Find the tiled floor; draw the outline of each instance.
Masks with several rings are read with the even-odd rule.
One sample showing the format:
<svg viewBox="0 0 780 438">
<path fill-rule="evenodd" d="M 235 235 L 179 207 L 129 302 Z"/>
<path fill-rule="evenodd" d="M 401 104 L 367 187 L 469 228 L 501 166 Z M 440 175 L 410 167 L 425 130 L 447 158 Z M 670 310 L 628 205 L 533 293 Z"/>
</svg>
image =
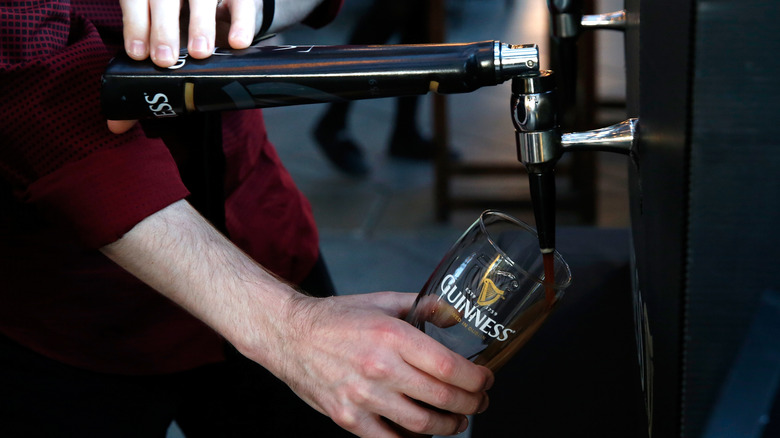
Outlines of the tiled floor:
<svg viewBox="0 0 780 438">
<path fill-rule="evenodd" d="M 420 288 L 445 251 L 477 216 L 479 211 L 455 211 L 448 223 L 435 221 L 432 164 L 390 159 L 386 153 L 394 100 L 356 101 L 351 112 L 350 127 L 355 139 L 362 145 L 372 168 L 371 176 L 360 181 L 342 175 L 331 166 L 319 151 L 310 134 L 325 106 L 319 105 L 273 108 L 265 111 L 270 136 L 298 185 L 311 201 L 320 230 L 322 250 L 340 293 L 356 293 L 383 290 L 415 291 Z M 538 43 L 543 54 L 542 67 L 546 65 L 547 11 L 544 0 L 453 0 L 447 6 L 448 42 L 467 42 L 497 39 L 511 44 Z M 452 148 L 459 152 L 463 160 L 516 161 L 514 133 L 509 116 L 509 83 L 448 98 Z M 625 157 L 600 154 L 598 158 L 598 217 L 596 226 L 621 228 L 629 225 Z M 344 44 L 352 25 L 369 2 L 348 2 L 336 22 L 322 30 L 296 29 L 284 34 L 275 44 Z M 599 36 L 603 54 L 599 59 L 599 94 L 619 97 L 622 92 L 622 48 L 619 36 Z M 423 132 L 430 133 L 431 100 L 425 97 L 419 123 Z M 505 187 L 515 187 L 521 197 L 526 176 L 499 179 L 495 184 Z M 530 211 L 511 211 L 514 215 L 533 223 Z M 601 6 L 605 10 L 620 9 L 620 5 L 611 0 Z M 453 184 L 453 190 L 475 190 L 467 183 Z M 563 217 L 559 226 L 579 225 Z M 173 429 L 169 437 L 176 437 L 178 432 Z"/>
</svg>

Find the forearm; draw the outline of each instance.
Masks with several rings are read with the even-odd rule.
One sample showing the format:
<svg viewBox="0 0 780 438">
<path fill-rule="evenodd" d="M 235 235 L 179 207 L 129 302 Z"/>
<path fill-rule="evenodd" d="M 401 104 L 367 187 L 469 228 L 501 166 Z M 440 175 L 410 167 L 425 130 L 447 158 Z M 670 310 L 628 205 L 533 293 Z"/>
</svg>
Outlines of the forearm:
<svg viewBox="0 0 780 438">
<path fill-rule="evenodd" d="M 468 423 L 464 415 L 482 411 L 487 405 L 486 389 L 492 380 L 489 370 L 472 364 L 398 318 L 408 309 L 414 299 L 414 294 L 383 293 L 355 295 L 325 299 L 307 297 L 274 278 L 221 235 L 186 202 L 179 201 L 146 218 L 119 240 L 102 248 L 103 253 L 133 274 L 214 328 L 248 357 L 262 365 L 290 386 L 302 399 L 346 429 L 360 436 L 391 437 L 399 436 L 381 417 L 408 429 L 429 434 L 449 434 L 463 431 Z M 428 409 L 428 404 L 440 410 Z"/>
<path fill-rule="evenodd" d="M 275 342 L 281 335 L 283 309 L 288 301 L 299 293 L 270 274 L 217 231 L 185 201 L 179 201 L 144 219 L 119 240 L 100 249 L 104 254 L 135 276 L 209 325 L 240 350 L 250 348 L 257 353 L 257 346 Z M 257 358 L 266 366 L 272 365 L 273 357 Z M 278 349 L 266 348 L 269 353 Z"/>
</svg>

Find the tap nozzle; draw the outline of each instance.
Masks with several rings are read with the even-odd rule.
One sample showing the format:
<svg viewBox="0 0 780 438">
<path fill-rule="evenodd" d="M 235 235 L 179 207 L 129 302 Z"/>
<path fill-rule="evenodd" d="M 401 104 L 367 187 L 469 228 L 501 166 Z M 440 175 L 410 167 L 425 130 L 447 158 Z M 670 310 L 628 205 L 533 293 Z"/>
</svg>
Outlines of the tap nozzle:
<svg viewBox="0 0 780 438">
<path fill-rule="evenodd" d="M 512 84 L 512 117 L 516 132 L 518 158 L 525 166 L 529 175 L 530 190 L 540 247 L 543 253 L 553 252 L 555 247 L 555 225 L 556 195 L 554 171 L 556 163 L 562 154 L 561 134 L 558 119 L 558 108 L 553 71 L 542 71 L 538 73 L 514 77 Z"/>
<path fill-rule="evenodd" d="M 555 165 L 564 153 L 570 151 L 603 151 L 620 153 L 632 156 L 640 120 L 633 118 L 608 127 L 589 131 L 561 134 L 558 112 L 560 108 L 557 95 L 556 86 L 552 71 L 542 71 L 514 77 L 512 83 L 512 98 L 511 102 L 512 118 L 516 133 L 518 158 L 528 170 L 531 197 L 540 247 L 543 253 L 552 253 L 555 248 L 555 214 L 556 210 Z"/>
</svg>

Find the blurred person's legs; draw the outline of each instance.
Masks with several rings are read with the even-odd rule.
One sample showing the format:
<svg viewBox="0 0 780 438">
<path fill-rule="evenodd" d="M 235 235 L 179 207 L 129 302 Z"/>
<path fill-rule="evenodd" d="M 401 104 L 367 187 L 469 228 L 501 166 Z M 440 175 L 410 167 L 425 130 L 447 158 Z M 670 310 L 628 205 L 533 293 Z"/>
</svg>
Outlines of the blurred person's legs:
<svg viewBox="0 0 780 438">
<path fill-rule="evenodd" d="M 347 44 L 361 45 L 387 43 L 397 32 L 401 44 L 426 43 L 428 39 L 429 1 L 425 0 L 376 0 L 364 16 L 360 19 Z M 349 134 L 347 127 L 347 119 L 352 102 L 338 102 L 330 105 L 316 127 L 314 134 L 319 145 L 330 161 L 345 173 L 356 176 L 362 176 L 368 173 L 370 167 L 366 164 L 362 151 Z M 405 96 L 397 99 L 394 123 L 388 150 L 390 156 L 417 159 L 431 159 L 434 154 L 433 143 L 420 135 L 417 123 L 419 96 Z"/>
</svg>

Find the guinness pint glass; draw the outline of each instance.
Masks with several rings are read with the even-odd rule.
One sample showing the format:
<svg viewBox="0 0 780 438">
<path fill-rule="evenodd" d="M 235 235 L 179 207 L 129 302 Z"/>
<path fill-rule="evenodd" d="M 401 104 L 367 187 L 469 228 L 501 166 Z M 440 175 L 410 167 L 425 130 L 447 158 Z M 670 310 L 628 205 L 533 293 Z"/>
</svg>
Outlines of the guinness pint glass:
<svg viewBox="0 0 780 438">
<path fill-rule="evenodd" d="M 425 284 L 406 320 L 449 348 L 478 364 L 486 366 L 495 372 L 520 348 L 529 340 L 553 309 L 571 280 L 571 271 L 559 252 L 554 253 L 554 278 L 545 278 L 543 260 L 536 233 L 530 226 L 506 214 L 495 211 L 485 211 L 471 227 L 465 232 L 448 252 Z"/>
</svg>

